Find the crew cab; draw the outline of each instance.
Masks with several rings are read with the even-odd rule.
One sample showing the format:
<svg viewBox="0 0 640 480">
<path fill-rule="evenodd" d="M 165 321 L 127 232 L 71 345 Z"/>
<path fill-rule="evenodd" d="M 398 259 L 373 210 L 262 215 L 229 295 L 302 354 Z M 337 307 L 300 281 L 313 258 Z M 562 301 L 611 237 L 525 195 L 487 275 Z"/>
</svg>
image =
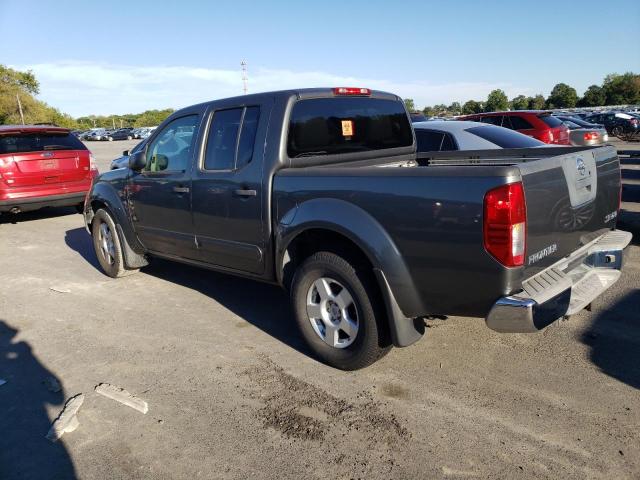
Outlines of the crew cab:
<svg viewBox="0 0 640 480">
<path fill-rule="evenodd" d="M 371 364 L 395 346 L 409 346 L 424 335 L 426 315 L 445 314 L 485 317 L 488 327 L 501 332 L 535 332 L 560 318 L 580 311 L 619 278 L 623 251 L 632 235 L 615 229 L 621 184 L 618 156 L 612 147 L 560 147 L 416 153 L 416 138 L 402 100 L 397 95 L 361 88 L 304 89 L 249 95 L 198 104 L 173 113 L 152 135 L 143 149 L 130 156 L 129 167 L 104 173 L 97 178 L 85 202 L 85 223 L 103 271 L 113 278 L 133 273 L 156 256 L 280 285 L 289 290 L 296 325 L 315 357 L 339 369 L 356 369 Z"/>
<path fill-rule="evenodd" d="M 16 213 L 33 210 L 48 206 L 77 206 L 81 212 L 84 199 L 91 186 L 93 179 L 98 173 L 91 154 L 80 140 L 75 137 L 69 129 L 44 125 L 2 125 L 0 129 L 0 213 L 7 212 Z"/>
</svg>

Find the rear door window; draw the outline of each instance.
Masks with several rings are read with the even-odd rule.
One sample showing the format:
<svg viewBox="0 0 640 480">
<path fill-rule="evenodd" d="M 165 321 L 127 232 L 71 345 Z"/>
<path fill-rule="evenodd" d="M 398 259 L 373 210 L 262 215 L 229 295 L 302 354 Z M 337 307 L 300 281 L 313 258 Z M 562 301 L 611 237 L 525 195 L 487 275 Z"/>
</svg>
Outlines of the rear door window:
<svg viewBox="0 0 640 480">
<path fill-rule="evenodd" d="M 486 116 L 481 118 L 481 122 L 484 123 L 493 124 L 491 125 L 501 126 L 502 122 L 502 116 Z"/>
<path fill-rule="evenodd" d="M 440 151 L 443 139 L 443 133 L 428 130 L 416 129 L 417 152 L 423 152 Z"/>
<path fill-rule="evenodd" d="M 412 129 L 403 104 L 399 101 L 366 97 L 332 97 L 299 100 L 294 106 L 291 115 L 288 134 L 287 153 L 290 158 L 308 156 L 352 153 L 411 146 L 413 142 Z"/>
<path fill-rule="evenodd" d="M 256 106 L 244 108 L 238 108 L 216 111 L 211 122 L 207 139 L 204 167 L 205 170 L 228 170 L 239 169 L 251 162 L 253 155 L 254 147 L 260 112 L 260 108 Z"/>
<path fill-rule="evenodd" d="M 534 127 L 524 118 L 520 116 L 509 116 L 511 117 L 506 117 L 504 118 L 509 118 L 511 122 L 511 128 L 515 130 L 521 130 L 534 129 Z"/>
<path fill-rule="evenodd" d="M 84 144 L 73 135 L 69 133 L 52 134 L 41 132 L 35 132 L 33 133 L 22 133 L 6 135 L 0 135 L 0 154 L 22 153 L 57 150 L 87 150 Z"/>
<path fill-rule="evenodd" d="M 444 136 L 441 147 L 440 151 L 453 151 L 458 150 L 457 146 L 454 140 L 452 135 L 448 133 L 444 133 Z"/>
<path fill-rule="evenodd" d="M 546 145 L 540 141 L 520 133 L 507 129 L 499 127 L 487 125 L 488 126 L 481 126 L 468 128 L 466 131 L 483 139 L 495 144 L 502 148 L 525 148 L 536 147 Z"/>
</svg>

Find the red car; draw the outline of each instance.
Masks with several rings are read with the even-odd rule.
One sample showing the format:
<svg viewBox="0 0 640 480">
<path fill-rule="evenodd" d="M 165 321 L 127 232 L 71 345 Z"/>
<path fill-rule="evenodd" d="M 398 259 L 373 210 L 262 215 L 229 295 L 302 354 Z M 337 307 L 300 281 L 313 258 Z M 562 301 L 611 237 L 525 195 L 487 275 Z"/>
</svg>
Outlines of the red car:
<svg viewBox="0 0 640 480">
<path fill-rule="evenodd" d="M 0 125 L 0 212 L 16 213 L 38 209 L 47 206 L 77 206 L 80 210 L 87 192 L 91 187 L 93 179 L 98 173 L 91 154 L 84 144 L 73 135 L 69 129 L 42 125 Z"/>
<path fill-rule="evenodd" d="M 468 120 L 487 123 L 508 128 L 530 136 L 548 144 L 566 145 L 570 145 L 569 131 L 562 121 L 551 115 L 551 112 L 545 111 L 510 111 L 508 112 L 498 112 L 482 113 L 458 117 L 457 120 Z"/>
</svg>

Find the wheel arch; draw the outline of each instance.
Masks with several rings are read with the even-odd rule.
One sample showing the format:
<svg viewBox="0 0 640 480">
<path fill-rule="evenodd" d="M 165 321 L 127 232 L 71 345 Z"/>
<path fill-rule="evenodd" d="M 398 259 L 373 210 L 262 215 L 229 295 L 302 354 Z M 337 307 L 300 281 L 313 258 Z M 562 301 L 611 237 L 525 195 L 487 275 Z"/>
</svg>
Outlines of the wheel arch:
<svg viewBox="0 0 640 480">
<path fill-rule="evenodd" d="M 393 342 L 397 346 L 405 346 L 414 342 L 422 336 L 424 329 L 420 327 L 420 323 L 406 316 L 403 312 L 421 311 L 421 303 L 404 259 L 388 233 L 380 223 L 360 207 L 344 201 L 335 199 L 314 199 L 297 206 L 282 217 L 285 221 L 278 225 L 276 241 L 275 271 L 277 282 L 287 288 L 297 265 L 314 252 L 324 250 L 347 254 L 350 258 L 365 264 L 375 277 L 375 282 L 379 288 L 387 311 Z"/>
</svg>

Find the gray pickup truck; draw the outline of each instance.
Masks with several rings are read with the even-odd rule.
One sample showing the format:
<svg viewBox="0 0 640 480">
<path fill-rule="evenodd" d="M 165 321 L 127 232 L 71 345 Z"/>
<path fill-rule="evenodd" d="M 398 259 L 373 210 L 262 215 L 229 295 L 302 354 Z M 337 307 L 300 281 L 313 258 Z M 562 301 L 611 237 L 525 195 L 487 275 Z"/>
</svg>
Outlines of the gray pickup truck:
<svg viewBox="0 0 640 480">
<path fill-rule="evenodd" d="M 485 317 L 488 327 L 500 332 L 536 332 L 564 316 L 580 311 L 619 278 L 623 251 L 632 236 L 615 228 L 621 189 L 619 162 L 614 148 L 561 147 L 433 153 L 417 152 L 414 132 L 401 98 L 391 94 L 359 88 L 293 90 L 242 96 L 195 105 L 174 113 L 154 132 L 142 150 L 131 156 L 128 168 L 103 173 L 95 181 L 85 201 L 85 222 L 104 273 L 115 278 L 136 271 L 155 256 L 281 285 L 289 290 L 296 324 L 314 356 L 339 369 L 355 369 L 370 365 L 395 346 L 406 347 L 424 335 L 424 316 L 439 314 Z"/>
</svg>

